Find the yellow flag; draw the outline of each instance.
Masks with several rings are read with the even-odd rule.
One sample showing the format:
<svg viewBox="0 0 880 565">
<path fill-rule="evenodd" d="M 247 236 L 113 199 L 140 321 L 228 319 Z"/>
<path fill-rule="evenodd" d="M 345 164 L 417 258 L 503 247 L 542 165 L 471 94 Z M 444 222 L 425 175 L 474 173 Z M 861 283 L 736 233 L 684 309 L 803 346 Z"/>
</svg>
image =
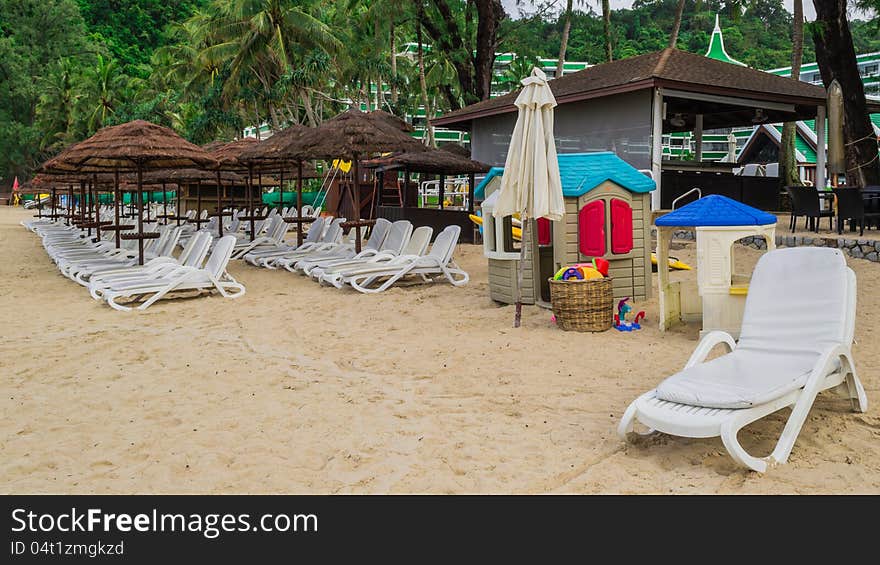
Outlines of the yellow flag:
<svg viewBox="0 0 880 565">
<path fill-rule="evenodd" d="M 332 163 L 333 167 L 340 170 L 344 173 L 348 173 L 351 168 L 351 161 L 346 161 L 338 159 L 334 159 Z"/>
</svg>

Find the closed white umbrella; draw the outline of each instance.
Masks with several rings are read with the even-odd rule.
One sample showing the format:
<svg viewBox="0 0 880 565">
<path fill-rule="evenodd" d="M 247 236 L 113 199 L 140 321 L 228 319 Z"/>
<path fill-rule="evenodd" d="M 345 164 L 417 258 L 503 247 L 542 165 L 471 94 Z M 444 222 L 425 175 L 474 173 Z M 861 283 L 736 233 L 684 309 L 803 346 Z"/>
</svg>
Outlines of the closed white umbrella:
<svg viewBox="0 0 880 565">
<path fill-rule="evenodd" d="M 518 115 L 508 151 L 497 202 L 493 214 L 497 218 L 519 213 L 522 220 L 523 231 L 518 276 L 516 310 L 514 327 L 519 327 L 521 318 L 523 270 L 529 221 L 543 217 L 553 221 L 562 221 L 565 209 L 553 131 L 553 109 L 557 104 L 548 83 L 545 73 L 534 67 L 530 76 L 522 80 L 523 88 L 515 102 L 518 109 Z"/>
</svg>

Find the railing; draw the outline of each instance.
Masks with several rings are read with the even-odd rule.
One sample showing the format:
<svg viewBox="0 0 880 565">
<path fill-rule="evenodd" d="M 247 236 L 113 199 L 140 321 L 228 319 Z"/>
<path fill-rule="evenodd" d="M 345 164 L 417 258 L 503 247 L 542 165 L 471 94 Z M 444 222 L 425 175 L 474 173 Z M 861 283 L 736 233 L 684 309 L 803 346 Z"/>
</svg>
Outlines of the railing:
<svg viewBox="0 0 880 565">
<path fill-rule="evenodd" d="M 673 200 L 672 205 L 672 210 L 676 210 L 675 209 L 677 202 L 695 192 L 698 194 L 697 199 L 700 199 L 702 196 L 702 192 L 700 188 L 696 187 L 681 195 Z"/>
</svg>

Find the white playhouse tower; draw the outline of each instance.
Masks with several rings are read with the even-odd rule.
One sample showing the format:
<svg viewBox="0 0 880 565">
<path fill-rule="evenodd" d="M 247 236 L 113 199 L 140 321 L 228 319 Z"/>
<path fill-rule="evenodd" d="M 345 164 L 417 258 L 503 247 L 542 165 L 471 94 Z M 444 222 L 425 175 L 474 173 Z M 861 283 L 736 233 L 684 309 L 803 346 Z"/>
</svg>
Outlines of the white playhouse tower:
<svg viewBox="0 0 880 565">
<path fill-rule="evenodd" d="M 693 228 L 696 233 L 697 259 L 696 289 L 693 282 L 670 282 L 668 269 L 658 268 L 661 333 L 676 323 L 702 321 L 701 336 L 712 330 L 723 330 L 738 339 L 751 274 L 737 274 L 733 262 L 732 247 L 739 239 L 754 236 L 765 238 L 767 250 L 775 249 L 775 232 L 777 220 L 775 216 L 720 195 L 710 195 L 657 218 L 657 265 L 667 265 L 670 244 L 674 230 Z"/>
</svg>

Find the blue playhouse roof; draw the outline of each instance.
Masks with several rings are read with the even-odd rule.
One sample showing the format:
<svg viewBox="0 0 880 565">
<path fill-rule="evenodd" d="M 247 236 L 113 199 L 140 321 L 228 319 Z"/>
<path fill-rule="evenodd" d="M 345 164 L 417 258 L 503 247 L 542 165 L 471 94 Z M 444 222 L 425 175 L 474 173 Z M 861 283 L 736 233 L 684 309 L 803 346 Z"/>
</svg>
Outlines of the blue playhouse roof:
<svg viewBox="0 0 880 565">
<path fill-rule="evenodd" d="M 773 215 L 721 195 L 708 195 L 660 217 L 654 223 L 659 226 L 691 227 L 706 226 L 733 226 L 756 225 L 769 225 L 777 222 L 777 218 Z"/>
<path fill-rule="evenodd" d="M 593 152 L 589 153 L 580 153 L 558 154 L 558 160 L 564 197 L 579 197 L 609 180 L 632 192 L 643 193 L 653 191 L 656 187 L 655 182 L 620 158 L 614 152 Z M 496 176 L 502 175 L 504 171 L 503 167 L 492 167 L 482 182 L 475 189 L 475 199 L 484 199 L 485 186 Z"/>
</svg>

